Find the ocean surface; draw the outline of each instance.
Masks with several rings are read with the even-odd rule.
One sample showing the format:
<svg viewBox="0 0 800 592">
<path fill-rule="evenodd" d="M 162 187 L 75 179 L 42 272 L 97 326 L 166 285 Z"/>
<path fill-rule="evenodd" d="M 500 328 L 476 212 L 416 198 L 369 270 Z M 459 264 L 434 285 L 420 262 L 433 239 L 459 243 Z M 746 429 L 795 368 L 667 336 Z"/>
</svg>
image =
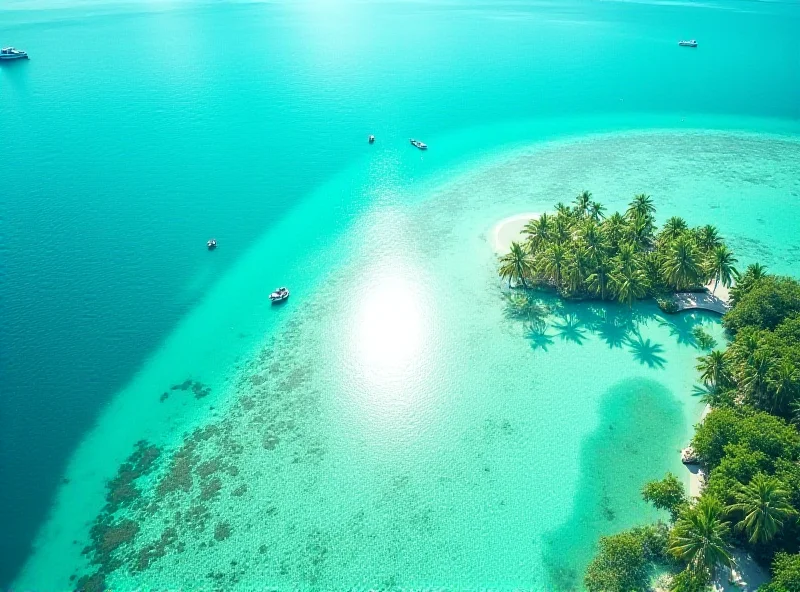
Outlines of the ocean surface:
<svg viewBox="0 0 800 592">
<path fill-rule="evenodd" d="M 698 349 L 691 332 L 698 323 L 724 342 L 717 317 L 698 313 L 664 317 L 654 305 L 563 304 L 543 294 L 536 319 L 517 318 L 505 303 L 490 239 L 495 222 L 518 212 L 544 211 L 587 188 L 613 212 L 641 191 L 654 196 L 660 221 L 679 213 L 692 224 L 715 223 L 744 265 L 758 260 L 777 273 L 797 274 L 800 262 L 800 7 L 795 1 L 623 2 L 576 1 L 250 2 L 6 0 L 0 4 L 0 44 L 26 49 L 31 61 L 0 64 L 0 230 L 0 385 L 0 587 L 42 591 L 71 589 L 86 575 L 111 587 L 255 589 L 521 588 L 575 591 L 599 536 L 660 517 L 639 499 L 643 481 L 681 470 L 677 451 L 688 442 L 702 405 L 692 394 Z M 106 486 L 123 468 L 137 477 L 111 500 Z M 280 284 L 293 290 L 286 305 L 271 307 L 265 296 Z M 408 145 L 409 136 L 430 144 L 424 154 Z M 677 47 L 683 37 L 700 41 L 697 50 Z M 204 247 L 211 236 L 220 242 L 214 253 Z"/>
</svg>

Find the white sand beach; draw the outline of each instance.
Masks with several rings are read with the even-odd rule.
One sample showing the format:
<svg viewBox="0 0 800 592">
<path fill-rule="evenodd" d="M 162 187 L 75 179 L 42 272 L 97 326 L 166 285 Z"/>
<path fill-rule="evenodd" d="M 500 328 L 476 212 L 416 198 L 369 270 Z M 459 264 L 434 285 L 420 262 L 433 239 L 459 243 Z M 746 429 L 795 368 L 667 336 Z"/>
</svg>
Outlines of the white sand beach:
<svg viewBox="0 0 800 592">
<path fill-rule="evenodd" d="M 524 238 L 522 234 L 522 230 L 527 223 L 532 219 L 536 219 L 541 215 L 538 213 L 523 213 L 503 219 L 494 226 L 491 235 L 491 240 L 492 246 L 497 254 L 504 254 L 508 252 L 513 241 L 518 241 Z"/>
</svg>

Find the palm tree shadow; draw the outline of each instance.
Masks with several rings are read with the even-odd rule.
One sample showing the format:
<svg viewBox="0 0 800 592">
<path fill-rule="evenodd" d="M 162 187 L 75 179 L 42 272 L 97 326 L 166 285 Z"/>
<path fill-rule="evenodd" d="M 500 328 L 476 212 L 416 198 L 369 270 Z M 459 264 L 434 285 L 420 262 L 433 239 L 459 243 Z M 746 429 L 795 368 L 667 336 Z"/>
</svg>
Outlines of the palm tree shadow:
<svg viewBox="0 0 800 592">
<path fill-rule="evenodd" d="M 643 339 L 639 334 L 635 338 L 627 337 L 627 344 L 634 357 L 638 362 L 651 368 L 663 368 L 666 363 L 666 358 L 660 355 L 664 350 L 663 346 L 653 342 L 649 339 Z"/>
<path fill-rule="evenodd" d="M 547 324 L 542 320 L 537 321 L 531 321 L 525 328 L 524 337 L 530 341 L 532 349 L 536 350 L 540 349 L 546 352 L 549 346 L 553 345 L 553 337 L 547 333 Z"/>
<path fill-rule="evenodd" d="M 505 306 L 504 313 L 506 318 L 514 320 L 527 320 L 533 322 L 538 322 L 548 316 L 550 312 L 549 307 L 542 300 L 524 292 L 515 291 L 505 295 Z"/>
<path fill-rule="evenodd" d="M 559 323 L 554 323 L 553 326 L 557 331 L 560 338 L 565 341 L 570 341 L 578 345 L 582 345 L 586 338 L 585 330 L 582 327 L 582 323 L 578 317 L 572 313 L 568 313 L 563 318 L 563 322 Z"/>
<path fill-rule="evenodd" d="M 671 336 L 675 337 L 678 343 L 682 345 L 687 345 L 696 349 L 698 348 L 697 340 L 693 333 L 694 327 L 700 322 L 688 315 L 683 315 L 679 316 L 674 316 L 669 320 L 659 317 L 657 322 L 660 326 L 665 327 L 669 330 Z"/>
<path fill-rule="evenodd" d="M 715 404 L 715 400 L 719 394 L 719 390 L 715 387 L 700 383 L 693 386 L 691 395 L 694 396 L 699 397 L 702 402 L 708 404 Z"/>
<path fill-rule="evenodd" d="M 599 336 L 611 349 L 620 348 L 627 342 L 631 334 L 637 330 L 637 321 L 632 314 L 608 311 L 602 316 L 602 320 L 595 324 L 592 328 Z"/>
</svg>

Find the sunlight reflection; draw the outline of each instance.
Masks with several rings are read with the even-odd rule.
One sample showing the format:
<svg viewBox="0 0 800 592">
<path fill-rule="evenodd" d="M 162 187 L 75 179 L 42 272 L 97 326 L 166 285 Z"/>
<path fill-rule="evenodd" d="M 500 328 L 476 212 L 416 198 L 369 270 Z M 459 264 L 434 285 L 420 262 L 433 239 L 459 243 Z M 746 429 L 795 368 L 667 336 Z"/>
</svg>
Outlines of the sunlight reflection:
<svg viewBox="0 0 800 592">
<path fill-rule="evenodd" d="M 419 422 L 425 422 L 433 387 L 431 369 L 436 359 L 434 304 L 430 291 L 419 270 L 403 257 L 381 257 L 375 268 L 361 283 L 364 287 L 358 300 L 348 304 L 346 315 L 346 346 L 341 348 L 343 380 L 350 395 L 345 403 L 345 413 L 359 422 L 366 422 L 364 433 L 379 433 L 384 440 L 389 431 L 402 440 L 415 439 L 419 433 Z"/>
<path fill-rule="evenodd" d="M 355 339 L 358 359 L 365 373 L 381 381 L 397 378 L 420 353 L 423 338 L 422 313 L 419 295 L 420 288 L 407 278 L 396 276 L 382 278 L 367 291 L 357 313 L 358 318 Z"/>
</svg>

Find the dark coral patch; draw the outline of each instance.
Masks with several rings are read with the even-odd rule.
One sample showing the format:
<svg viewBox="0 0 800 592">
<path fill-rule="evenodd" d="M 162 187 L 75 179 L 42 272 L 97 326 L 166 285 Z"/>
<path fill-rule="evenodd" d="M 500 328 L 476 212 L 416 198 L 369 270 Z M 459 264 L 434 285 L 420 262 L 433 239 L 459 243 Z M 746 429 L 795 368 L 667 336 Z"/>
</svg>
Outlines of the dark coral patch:
<svg viewBox="0 0 800 592">
<path fill-rule="evenodd" d="M 192 441 L 187 441 L 174 455 L 172 462 L 168 471 L 162 478 L 158 485 L 157 490 L 160 495 L 164 495 L 179 490 L 187 492 L 191 489 L 193 483 L 192 470 L 194 466 L 198 461 L 198 457 L 196 451 L 196 446 Z"/>
<path fill-rule="evenodd" d="M 225 522 L 220 522 L 215 526 L 214 533 L 214 539 L 219 542 L 223 541 L 230 537 L 232 529 L 229 523 Z"/>
<path fill-rule="evenodd" d="M 199 498 L 202 501 L 209 501 L 214 499 L 218 496 L 222 486 L 221 480 L 215 477 L 201 487 L 201 490 Z"/>
</svg>

